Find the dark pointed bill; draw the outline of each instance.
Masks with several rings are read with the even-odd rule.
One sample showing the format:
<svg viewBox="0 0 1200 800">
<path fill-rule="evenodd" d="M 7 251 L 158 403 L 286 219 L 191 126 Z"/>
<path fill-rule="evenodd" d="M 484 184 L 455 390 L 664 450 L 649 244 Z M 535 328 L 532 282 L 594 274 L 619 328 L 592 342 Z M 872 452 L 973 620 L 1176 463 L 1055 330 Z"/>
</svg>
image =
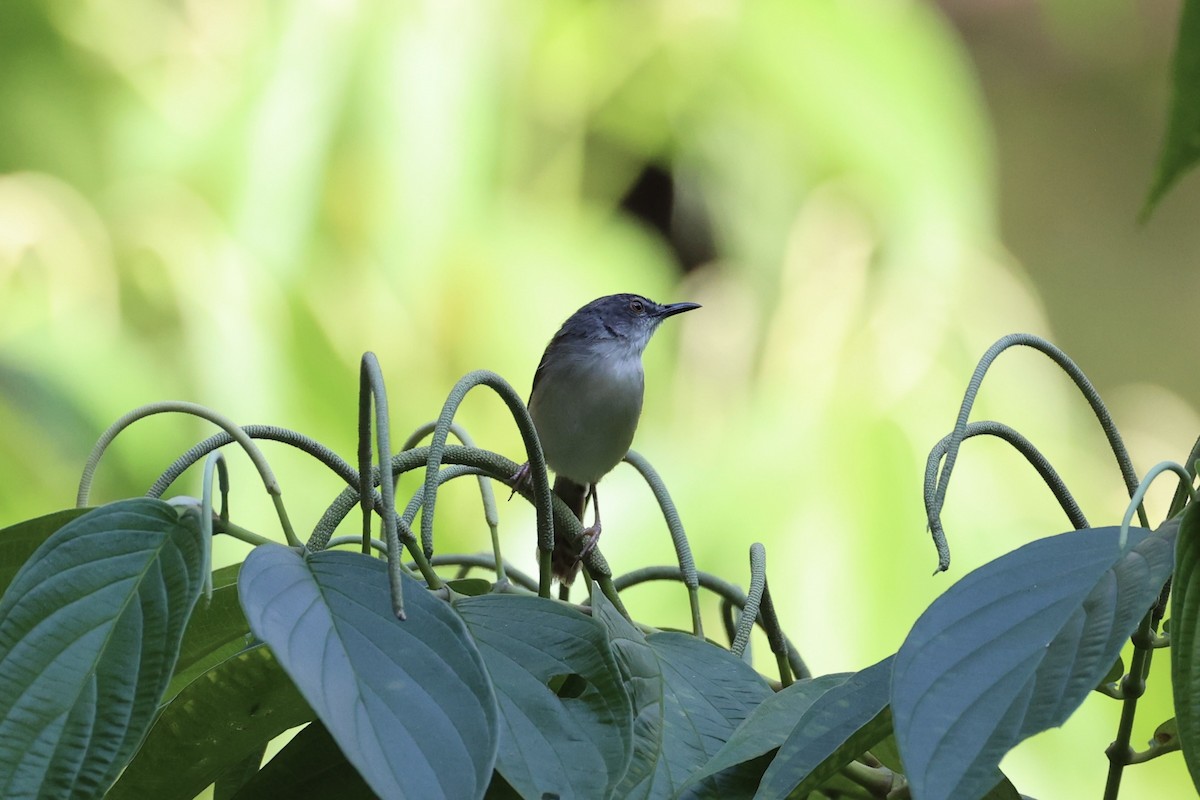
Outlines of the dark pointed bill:
<svg viewBox="0 0 1200 800">
<path fill-rule="evenodd" d="M 700 304 L 692 302 L 682 302 L 663 305 L 658 315 L 664 318 L 701 307 Z"/>
</svg>

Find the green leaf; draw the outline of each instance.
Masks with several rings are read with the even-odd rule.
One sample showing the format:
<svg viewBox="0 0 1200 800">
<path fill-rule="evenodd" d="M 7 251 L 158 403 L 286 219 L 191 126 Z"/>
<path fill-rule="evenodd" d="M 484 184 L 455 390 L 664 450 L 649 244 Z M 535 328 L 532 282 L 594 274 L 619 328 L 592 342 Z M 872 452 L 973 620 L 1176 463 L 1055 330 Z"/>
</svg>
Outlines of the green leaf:
<svg viewBox="0 0 1200 800">
<path fill-rule="evenodd" d="M 514 789 L 526 797 L 592 798 L 609 796 L 627 769 L 632 751 L 632 708 L 608 640 L 606 629 L 600 622 L 556 602 L 536 597 L 500 594 L 456 600 L 454 607 L 465 621 L 483 657 L 497 697 L 501 721 L 497 769 Z M 562 675 L 583 684 L 583 690 L 559 696 L 547 685 Z"/>
<path fill-rule="evenodd" d="M 164 697 L 164 701 L 170 700 L 201 674 L 248 646 L 251 639 L 249 627 L 241 608 L 236 582 L 214 589 L 211 601 L 198 603 L 187 626 L 173 676 Z"/>
<path fill-rule="evenodd" d="M 47 538 L 66 524 L 92 510 L 87 508 L 75 508 L 56 512 L 33 519 L 24 521 L 0 530 L 0 594 L 5 591 L 18 571 Z"/>
<path fill-rule="evenodd" d="M 252 632 L 268 644 L 348 759 L 377 794 L 385 797 L 466 798 L 483 796 L 496 758 L 498 734 L 496 702 L 484 664 L 459 615 L 412 578 L 403 576 L 408 620 L 399 622 L 392 613 L 386 564 L 369 556 L 345 551 L 325 551 L 303 556 L 295 549 L 263 545 L 249 553 L 238 579 L 242 602 Z"/>
<path fill-rule="evenodd" d="M 148 729 L 171 674 L 188 617 L 200 593 L 205 550 L 198 525 L 161 501 L 141 498 L 117 502 L 94 510 L 66 524 L 43 543 L 22 567 L 0 601 L 0 797 L 92 797 L 101 795 L 117 777 Z"/>
<path fill-rule="evenodd" d="M 1200 793 L 1200 510 L 1200 506 L 1191 502 L 1182 514 L 1176 551 L 1176 559 L 1171 598 L 1171 643 L 1170 652 L 1174 708 L 1180 746 L 1194 785 Z"/>
<path fill-rule="evenodd" d="M 345 757 L 328 731 L 319 721 L 314 721 L 300 732 L 239 791 L 233 800 L 374 800 L 376 796 Z"/>
<path fill-rule="evenodd" d="M 821 694 L 794 720 L 793 728 L 763 776 L 756 798 L 785 798 L 793 792 L 802 797 L 821 786 L 841 769 L 887 736 L 891 730 L 891 721 L 887 706 L 894 655 L 857 673 Z"/>
<path fill-rule="evenodd" d="M 1168 522 L 1157 534 L 1133 527 L 1125 553 L 1118 549 L 1119 527 L 1108 527 L 1068 533 L 1035 541 L 971 572 L 936 600 L 915 624 L 895 659 L 891 703 L 896 736 L 914 796 L 929 800 L 980 797 L 998 782 L 997 763 L 1015 744 L 1036 733 L 1063 723 L 1107 673 L 1122 647 L 1154 602 L 1171 571 L 1176 526 Z"/>
<path fill-rule="evenodd" d="M 314 714 L 265 645 L 259 645 L 228 658 L 185 687 L 172 701 L 164 706 L 145 742 L 105 800 L 138 800 L 143 797 L 158 800 L 189 800 L 282 732 L 311 720 Z"/>
<path fill-rule="evenodd" d="M 493 585 L 490 581 L 480 578 L 466 578 L 447 581 L 446 585 L 455 592 L 462 595 L 470 597 L 486 595 L 492 592 Z"/>
<path fill-rule="evenodd" d="M 809 708 L 825 694 L 852 678 L 854 673 L 839 673 L 801 680 L 766 698 L 734 732 L 726 743 L 703 768 L 692 775 L 688 781 L 689 785 L 702 779 L 778 749 L 787 739 Z"/>
<path fill-rule="evenodd" d="M 602 593 L 597 585 L 593 584 L 593 616 L 605 626 L 620 671 L 631 700 L 633 713 L 633 750 L 629 765 L 613 796 L 622 798 L 648 797 L 663 745 L 664 688 L 662 674 L 657 655 L 646 641 L 644 634 L 625 618 Z"/>
<path fill-rule="evenodd" d="M 722 648 L 685 633 L 662 632 L 649 635 L 646 640 L 658 660 L 663 677 L 664 706 L 662 751 L 646 797 L 656 797 L 675 793 L 695 771 L 703 766 L 723 747 L 735 730 L 772 692 L 762 677 L 738 658 Z M 686 797 L 699 795 L 725 797 L 747 796 L 757 782 L 758 772 L 752 767 L 743 772 L 735 769 L 711 776 L 678 796 Z"/>
<path fill-rule="evenodd" d="M 1200 0 L 1184 0 L 1179 25 L 1177 42 L 1172 64 L 1172 95 L 1168 126 L 1158 165 L 1157 172 L 1141 214 L 1142 220 L 1146 219 L 1171 186 L 1200 159 Z"/>
</svg>

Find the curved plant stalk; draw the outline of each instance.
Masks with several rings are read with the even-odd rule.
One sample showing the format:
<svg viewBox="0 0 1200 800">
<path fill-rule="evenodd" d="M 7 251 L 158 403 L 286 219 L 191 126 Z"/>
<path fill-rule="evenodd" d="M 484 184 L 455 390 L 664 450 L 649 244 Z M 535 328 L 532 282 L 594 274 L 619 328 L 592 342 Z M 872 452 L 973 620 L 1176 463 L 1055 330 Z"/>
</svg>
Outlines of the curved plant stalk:
<svg viewBox="0 0 1200 800">
<path fill-rule="evenodd" d="M 1196 490 L 1192 485 L 1193 477 L 1184 467 L 1174 462 L 1166 461 L 1157 464 L 1149 470 L 1137 487 L 1128 505 L 1122 521 L 1118 543 L 1120 549 L 1124 549 L 1128 539 L 1128 533 L 1132 518 L 1136 510 L 1141 507 L 1144 496 L 1155 479 L 1161 474 L 1168 471 L 1176 473 L 1180 479 L 1180 487 L 1186 490 L 1192 501 L 1196 500 Z"/>
<path fill-rule="evenodd" d="M 1134 649 L 1129 670 L 1119 683 L 1119 691 L 1122 702 L 1122 709 L 1115 738 L 1105 752 L 1109 760 L 1109 767 L 1103 799 L 1108 800 L 1117 800 L 1124 767 L 1135 762 L 1137 755 L 1130 746 L 1134 720 L 1139 699 L 1144 693 L 1157 638 L 1157 627 L 1161 620 L 1162 597 L 1146 614 L 1131 638 Z M 1160 463 L 1149 472 L 1144 482 L 1147 487 L 1154 476 L 1172 467 Z M 1181 523 L 1177 516 L 1166 521 L 1159 529 L 1168 526 L 1177 526 Z M 1127 512 L 1126 523 L 1122 530 L 1122 540 L 1126 536 L 1128 522 L 1133 514 Z"/>
<path fill-rule="evenodd" d="M 675 505 L 662 479 L 645 458 L 631 449 L 623 459 L 635 468 L 650 487 L 661 509 L 673 542 L 684 584 L 687 588 L 692 617 L 693 631 L 698 638 L 704 638 L 699 602 L 699 585 L 695 563 L 687 537 Z"/>
<path fill-rule="evenodd" d="M 769 582 L 764 578 L 764 583 L 760 611 L 763 627 L 768 637 L 769 645 L 776 659 L 781 685 L 784 689 L 794 682 L 790 661 L 788 660 L 789 646 L 778 619 L 769 589 Z"/>
<path fill-rule="evenodd" d="M 362 539 L 361 535 L 344 535 L 331 538 L 326 545 L 326 549 L 337 547 L 350 544 L 357 544 L 361 545 Z M 370 548 L 386 557 L 388 545 L 385 541 L 372 537 L 369 541 Z"/>
<path fill-rule="evenodd" d="M 945 456 L 945 460 L 934 490 L 932 505 L 927 500 L 926 509 L 929 528 L 939 552 L 939 572 L 949 567 L 949 553 L 940 519 L 940 515 L 951 474 L 955 464 L 959 448 L 965 436 L 970 412 L 986 372 L 1001 353 L 1014 346 L 1026 346 L 1041 352 L 1052 360 L 1071 378 L 1090 405 L 1102 428 L 1117 462 L 1128 491 L 1132 497 L 1138 485 L 1138 479 L 1127 450 L 1107 408 L 1093 385 L 1080 368 L 1061 350 L 1041 337 L 1030 334 L 1017 333 L 1002 337 L 988 349 L 978 363 L 968 385 Z M 1138 509 L 1142 526 L 1149 527 L 1144 509 Z"/>
<path fill-rule="evenodd" d="M 453 445 L 446 445 L 440 461 L 444 464 L 469 466 L 479 470 L 478 474 L 483 474 L 506 483 L 519 466 L 503 456 L 486 450 Z M 309 550 L 320 550 L 327 546 L 333 532 L 358 501 L 357 490 L 348 487 L 338 495 L 322 515 L 308 541 Z M 605 595 L 624 615 L 629 616 L 613 585 L 611 569 L 597 546 L 585 557 L 585 564 L 596 579 Z M 556 495 L 551 495 L 551 505 L 555 528 L 574 541 L 582 537 L 582 525 L 566 505 Z M 430 447 L 420 447 L 394 454 L 391 461 L 394 476 L 426 465 Z M 412 534 L 406 533 L 402 516 L 399 520 L 401 538 L 407 545 L 418 565 L 429 563 Z M 518 490 L 523 497 L 534 502 L 534 490 L 527 485 Z M 378 481 L 377 473 L 373 471 L 371 480 Z"/>
<path fill-rule="evenodd" d="M 211 602 L 213 592 L 212 567 L 213 519 L 213 479 L 215 470 L 221 498 L 220 520 L 228 523 L 229 515 L 228 505 L 229 483 L 228 468 L 223 454 L 216 452 L 209 455 L 205 462 L 204 468 L 200 514 L 200 522 L 204 547 L 203 563 L 201 569 L 203 576 L 203 585 L 202 589 L 206 603 Z"/>
<path fill-rule="evenodd" d="M 1001 423 L 989 420 L 968 423 L 963 435 L 964 441 L 975 436 L 988 435 L 997 437 L 1014 447 L 1035 469 L 1052 492 L 1074 528 L 1079 529 L 1090 527 L 1086 518 L 1056 470 L 1039 450 L 1025 437 L 1014 429 Z M 936 502 L 938 468 L 949 447 L 954 434 L 949 434 L 941 439 L 931 450 L 927 459 L 924 483 L 924 499 L 927 510 Z M 949 565 L 949 551 L 944 537 L 934 537 L 939 554 L 939 565 Z"/>
<path fill-rule="evenodd" d="M 742 614 L 738 622 L 735 638 L 730 647 L 731 652 L 740 658 L 745 652 L 754 625 L 759 616 L 759 611 L 765 584 L 765 550 L 762 544 L 755 542 L 750 549 L 750 563 L 751 571 L 750 584 Z"/>
<path fill-rule="evenodd" d="M 489 555 L 483 553 L 472 554 L 436 555 L 430 561 L 433 566 L 455 566 L 467 569 L 480 569 L 495 570 L 495 564 Z M 515 585 L 533 594 L 537 594 L 538 586 L 537 581 L 523 572 L 509 564 L 505 564 L 505 573 L 509 583 L 501 584 L 498 580 L 493 588 L 494 592 L 514 591 L 511 586 Z"/>
<path fill-rule="evenodd" d="M 401 546 L 397 531 L 393 476 L 391 471 L 389 417 L 386 390 L 378 360 L 373 352 L 365 352 L 360 363 L 360 382 L 358 428 L 358 460 L 359 474 L 358 491 L 363 520 L 362 549 L 364 554 L 370 554 L 372 512 L 374 508 L 372 479 L 371 409 L 373 404 L 379 457 L 380 485 L 383 506 L 383 531 L 388 551 L 388 570 L 393 612 L 399 620 L 405 620 L 401 559 Z M 430 570 L 434 583 L 429 584 L 431 589 L 440 588 L 441 584 L 435 573 Z"/>
<path fill-rule="evenodd" d="M 432 555 L 432 531 L 437 489 L 437 473 L 442 462 L 451 423 L 458 408 L 466 394 L 476 386 L 483 385 L 493 389 L 506 403 L 520 431 L 526 450 L 533 486 L 533 500 L 537 515 L 540 579 L 539 584 L 539 595 L 549 597 L 552 578 L 550 559 L 554 541 L 554 518 L 552 496 L 543 453 L 531 418 L 524 402 L 507 381 L 495 373 L 487 370 L 478 370 L 468 374 L 458 381 L 449 394 L 437 421 L 428 453 L 424 489 L 425 495 L 422 516 L 422 544 L 427 554 Z"/>
<path fill-rule="evenodd" d="M 349 486 L 356 486 L 358 482 L 357 471 L 328 447 L 301 433 L 285 428 L 267 425 L 247 425 L 240 428 L 251 439 L 271 440 L 290 445 L 312 456 L 328 467 Z M 150 497 L 161 497 L 180 475 L 206 455 L 235 441 L 229 433 L 220 432 L 198 443 L 174 461 L 159 477 L 146 493 Z"/>
<path fill-rule="evenodd" d="M 498 531 L 499 523 L 498 509 L 491 483 L 486 475 L 480 474 L 478 478 L 481 500 L 484 510 L 485 521 L 489 528 L 495 560 L 494 565 L 498 582 L 503 583 L 507 580 Z M 400 450 L 408 450 L 413 448 L 426 436 L 433 432 L 436 426 L 436 421 L 431 421 L 421 426 L 411 434 L 402 446 Z M 472 438 L 461 425 L 451 422 L 450 432 L 454 434 L 465 447 L 477 447 Z"/>
<path fill-rule="evenodd" d="M 1168 520 L 1182 511 L 1187 502 L 1189 495 L 1186 488 L 1191 485 L 1197 472 L 1197 461 L 1200 457 L 1200 438 L 1198 438 L 1182 464 L 1190 477 L 1186 486 L 1182 484 L 1178 487 L 1170 505 L 1167 515 Z"/>
<path fill-rule="evenodd" d="M 255 466 L 274 505 L 288 545 L 298 547 L 302 546 L 293 529 L 282 501 L 282 491 L 266 459 L 250 437 L 238 426 L 225 416 L 198 404 L 184 401 L 161 401 L 139 407 L 121 417 L 108 428 L 94 446 L 86 462 L 77 493 L 77 507 L 86 506 L 97 466 L 107 448 L 119 433 L 135 421 L 160 413 L 175 412 L 191 414 L 207 420 L 224 429 L 245 451 Z"/>
<path fill-rule="evenodd" d="M 671 580 L 682 581 L 683 577 L 676 566 L 652 566 L 638 569 L 622 575 L 614 580 L 614 587 L 620 592 L 642 583 L 658 580 Z M 745 608 L 747 598 L 740 588 L 712 574 L 697 570 L 697 577 L 701 587 L 713 592 L 732 605 L 741 608 Z M 776 636 L 786 646 L 786 658 L 793 674 L 800 679 L 809 679 L 812 675 L 795 647 L 782 631 L 776 628 L 776 632 L 766 631 L 769 638 Z M 766 620 L 760 615 L 759 624 L 765 626 Z"/>
</svg>

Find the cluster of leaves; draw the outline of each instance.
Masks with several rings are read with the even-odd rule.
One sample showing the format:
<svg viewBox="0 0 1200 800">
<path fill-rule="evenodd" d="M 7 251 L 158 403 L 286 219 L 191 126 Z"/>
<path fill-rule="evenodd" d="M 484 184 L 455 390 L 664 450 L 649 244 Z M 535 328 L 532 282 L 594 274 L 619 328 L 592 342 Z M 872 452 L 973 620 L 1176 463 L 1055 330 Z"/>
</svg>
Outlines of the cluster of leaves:
<svg viewBox="0 0 1200 800">
<path fill-rule="evenodd" d="M 718 590 L 725 602 L 743 607 L 728 650 L 705 639 L 697 615 L 692 633 L 653 630 L 628 619 L 617 592 L 641 577 L 613 580 L 597 550 L 585 562 L 591 597 L 583 607 L 550 598 L 546 572 L 537 584 L 504 566 L 496 543 L 496 580 L 442 580 L 433 569 L 432 540 L 418 541 L 409 526 L 443 480 L 473 473 L 508 480 L 514 463 L 473 447 L 446 447 L 455 408 L 472 385 L 487 384 L 504 396 L 527 439 L 540 521 L 578 537 L 579 523 L 550 495 L 535 434 L 516 393 L 494 374 L 470 375 L 451 393 L 428 448 L 407 447 L 372 471 L 368 410 L 374 398 L 381 452 L 387 452 L 386 400 L 369 357 L 364 362 L 359 473 L 321 452 L 349 484 L 332 524 L 361 500 L 364 510 L 363 548 L 386 550 L 388 560 L 335 548 L 342 541 L 317 532 L 305 547 L 270 544 L 211 512 L 211 456 L 203 501 L 173 505 L 149 496 L 54 514 L 0 532 L 0 793 L 5 797 L 191 798 L 215 783 L 216 797 L 676 797 L 1017 798 L 997 764 L 1015 743 L 1066 720 L 1094 688 L 1133 704 L 1142 692 L 1165 601 L 1164 585 L 1175 571 L 1172 635 L 1178 734 L 1152 752 L 1133 753 L 1122 730 L 1108 757 L 1118 767 L 1180 748 L 1200 785 L 1200 668 L 1194 662 L 1200 603 L 1200 520 L 1189 500 L 1193 473 L 1187 471 L 1167 522 L 1154 531 L 1125 524 L 1039 539 L 968 574 L 926 609 L 896 654 L 857 673 L 810 677 L 774 623 L 761 546 L 754 547 L 748 596 L 695 569 L 680 532 L 680 565 L 659 575 Z M 1070 516 L 1080 516 L 1057 476 L 1027 441 L 997 423 L 967 423 L 970 407 L 990 360 L 1015 343 L 1039 349 L 1064 366 L 1096 409 L 1125 472 L 1123 448 L 1095 392 L 1066 356 L 1035 337 L 1013 336 L 999 342 L 981 361 L 954 432 L 931 453 L 926 495 L 933 532 L 958 446 L 971 435 L 994 434 L 1014 443 L 1048 479 Z M 213 530 L 261 542 L 240 565 L 210 571 L 208 551 Z M 774 684 L 748 666 L 747 635 L 756 620 L 765 626 L 781 666 Z M 427 484 L 400 514 L 391 495 L 392 472 L 425 466 Z M 223 443 L 268 432 L 247 427 L 194 448 L 171 476 Z M 632 453 L 631 460 L 651 481 L 673 530 L 679 521 L 653 471 Z M 1128 671 L 1118 657 L 1131 635 L 1138 650 Z M 265 763 L 271 740 L 305 726 Z M 371 540 L 369 524 L 375 512 L 385 519 L 382 541 Z M 397 560 L 401 544 L 415 560 L 419 577 Z M 539 530 L 544 565 L 554 538 Z M 1144 491 L 1135 481 L 1130 516 Z"/>
</svg>

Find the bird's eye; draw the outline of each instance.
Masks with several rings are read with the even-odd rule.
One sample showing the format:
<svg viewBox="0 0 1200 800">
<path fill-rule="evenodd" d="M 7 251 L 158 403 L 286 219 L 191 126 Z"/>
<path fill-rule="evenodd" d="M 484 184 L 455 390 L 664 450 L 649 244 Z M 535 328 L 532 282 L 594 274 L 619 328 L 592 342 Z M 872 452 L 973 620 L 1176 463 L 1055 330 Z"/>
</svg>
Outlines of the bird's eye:
<svg viewBox="0 0 1200 800">
<path fill-rule="evenodd" d="M 630 310 L 636 314 L 643 314 L 645 309 L 644 304 L 641 300 L 635 299 L 630 301 L 629 306 Z"/>
</svg>

